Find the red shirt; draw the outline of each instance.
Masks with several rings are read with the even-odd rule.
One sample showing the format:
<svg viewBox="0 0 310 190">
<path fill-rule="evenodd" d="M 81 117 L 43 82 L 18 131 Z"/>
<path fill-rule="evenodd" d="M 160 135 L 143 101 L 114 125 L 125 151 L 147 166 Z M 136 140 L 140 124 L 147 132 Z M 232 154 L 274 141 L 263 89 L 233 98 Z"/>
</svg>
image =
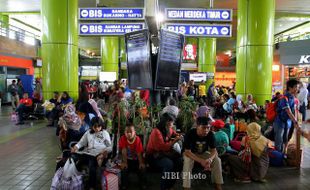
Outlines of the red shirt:
<svg viewBox="0 0 310 190">
<path fill-rule="evenodd" d="M 140 93 L 140 98 L 144 100 L 147 106 L 151 105 L 150 104 L 149 97 L 150 99 L 150 91 L 148 90 L 141 90 Z"/>
<path fill-rule="evenodd" d="M 171 128 L 170 127 L 170 132 L 168 136 L 165 138 L 167 138 L 165 142 L 162 135 L 162 134 L 158 128 L 154 128 L 151 133 L 147 146 L 147 152 L 148 154 L 152 154 L 156 152 L 165 152 L 169 151 L 172 147 L 172 145 L 169 140 L 172 135 L 176 135 L 176 132 Z"/>
<path fill-rule="evenodd" d="M 24 99 L 26 98 L 22 98 L 21 100 L 20 98 L 20 103 L 25 105 L 26 106 L 30 107 L 31 105 L 32 107 L 32 99 L 28 98 Z"/>
<path fill-rule="evenodd" d="M 127 148 L 127 159 L 133 160 L 137 160 L 138 159 L 137 154 L 139 153 L 143 153 L 143 148 L 142 143 L 139 137 L 137 135 L 134 142 L 130 144 L 127 140 L 126 136 L 124 134 L 120 139 L 119 143 L 119 147 L 120 149 Z"/>
</svg>

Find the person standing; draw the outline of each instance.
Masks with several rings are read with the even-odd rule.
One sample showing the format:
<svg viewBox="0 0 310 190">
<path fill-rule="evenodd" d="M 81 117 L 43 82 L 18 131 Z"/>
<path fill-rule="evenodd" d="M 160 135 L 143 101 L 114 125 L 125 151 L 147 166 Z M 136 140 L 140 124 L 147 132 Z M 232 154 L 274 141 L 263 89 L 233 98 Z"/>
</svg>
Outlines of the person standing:
<svg viewBox="0 0 310 190">
<path fill-rule="evenodd" d="M 23 98 L 24 90 L 24 89 L 21 79 L 18 79 L 17 82 L 18 89 L 17 92 L 20 100 L 21 99 Z"/>
<path fill-rule="evenodd" d="M 13 110 L 17 109 L 16 108 L 19 104 L 18 88 L 17 83 L 16 85 L 16 80 L 14 80 L 11 82 L 13 83 L 8 86 L 8 91 L 10 94 L 11 98 L 11 102 Z"/>
<path fill-rule="evenodd" d="M 288 134 L 289 130 L 292 126 L 298 128 L 299 128 L 299 125 L 297 119 L 294 115 L 295 104 L 294 99 L 295 99 L 294 94 L 296 94 L 298 90 L 298 86 L 299 82 L 295 79 L 291 79 L 286 83 L 287 87 L 287 91 L 284 95 L 284 97 L 280 98 L 277 103 L 277 115 L 273 124 L 274 129 L 275 133 L 275 149 L 281 152 L 285 152 L 285 146 L 284 146 L 288 141 Z"/>
<path fill-rule="evenodd" d="M 308 103 L 308 91 L 306 87 L 306 84 L 305 83 L 301 83 L 301 86 L 300 91 L 297 97 L 299 101 L 300 105 L 299 110 L 302 115 L 302 121 L 305 121 L 306 117 L 306 110 Z"/>
</svg>

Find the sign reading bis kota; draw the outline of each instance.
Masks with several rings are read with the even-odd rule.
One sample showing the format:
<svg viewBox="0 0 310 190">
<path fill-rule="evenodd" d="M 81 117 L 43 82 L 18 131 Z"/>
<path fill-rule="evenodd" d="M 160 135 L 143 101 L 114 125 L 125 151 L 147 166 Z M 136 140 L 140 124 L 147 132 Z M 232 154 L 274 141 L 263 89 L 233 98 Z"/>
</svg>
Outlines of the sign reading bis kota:
<svg viewBox="0 0 310 190">
<path fill-rule="evenodd" d="M 109 23 L 82 23 L 84 24 L 79 24 L 79 35 L 123 35 L 123 34 L 139 30 L 142 30 L 144 27 L 144 23 L 113 23 L 115 24 Z"/>
<path fill-rule="evenodd" d="M 170 31 L 172 31 L 183 34 L 189 36 L 193 36 L 222 37 L 231 37 L 232 35 L 232 28 L 230 24 L 213 24 L 215 25 L 207 24 L 191 24 L 167 23 L 166 25 L 165 23 L 165 28 Z"/>
<path fill-rule="evenodd" d="M 84 20 L 112 20 L 110 19 L 117 20 L 140 20 L 144 19 L 144 9 L 142 8 L 79 8 L 79 19 Z"/>
</svg>

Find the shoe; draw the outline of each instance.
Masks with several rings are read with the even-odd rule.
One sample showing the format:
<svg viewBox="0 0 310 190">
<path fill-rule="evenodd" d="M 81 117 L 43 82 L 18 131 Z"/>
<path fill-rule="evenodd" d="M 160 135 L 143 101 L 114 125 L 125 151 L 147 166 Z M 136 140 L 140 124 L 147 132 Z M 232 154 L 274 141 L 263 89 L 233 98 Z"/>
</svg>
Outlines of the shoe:
<svg viewBox="0 0 310 190">
<path fill-rule="evenodd" d="M 23 122 L 20 122 L 16 123 L 16 125 L 22 125 L 26 123 Z"/>
<path fill-rule="evenodd" d="M 262 183 L 266 183 L 269 182 L 265 179 L 251 179 L 255 182 Z"/>
<path fill-rule="evenodd" d="M 235 178 L 234 181 L 238 183 L 251 183 L 251 180 L 246 178 L 242 179 Z"/>
</svg>

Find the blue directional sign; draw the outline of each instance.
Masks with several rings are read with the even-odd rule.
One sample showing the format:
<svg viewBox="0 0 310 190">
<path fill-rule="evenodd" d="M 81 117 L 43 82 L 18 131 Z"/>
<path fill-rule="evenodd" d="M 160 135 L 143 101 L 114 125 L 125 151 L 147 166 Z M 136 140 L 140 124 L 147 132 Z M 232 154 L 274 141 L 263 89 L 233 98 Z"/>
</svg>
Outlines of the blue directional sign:
<svg viewBox="0 0 310 190">
<path fill-rule="evenodd" d="M 180 20 L 185 21 L 183 20 L 200 21 L 218 21 L 227 22 L 232 21 L 232 10 L 230 9 L 192 9 L 172 8 L 166 8 L 165 11 L 166 20 Z"/>
<path fill-rule="evenodd" d="M 79 8 L 79 19 L 82 20 L 130 20 L 140 20 L 144 19 L 144 9 L 142 8 Z"/>
<path fill-rule="evenodd" d="M 79 35 L 101 35 L 99 36 L 106 35 L 122 35 L 126 33 L 132 32 L 138 30 L 140 30 L 144 28 L 144 23 L 80 23 L 79 26 Z"/>
<path fill-rule="evenodd" d="M 164 27 L 168 30 L 183 34 L 189 36 L 195 36 L 214 37 L 231 37 L 232 35 L 232 28 L 230 24 L 192 24 L 166 23 Z"/>
</svg>

